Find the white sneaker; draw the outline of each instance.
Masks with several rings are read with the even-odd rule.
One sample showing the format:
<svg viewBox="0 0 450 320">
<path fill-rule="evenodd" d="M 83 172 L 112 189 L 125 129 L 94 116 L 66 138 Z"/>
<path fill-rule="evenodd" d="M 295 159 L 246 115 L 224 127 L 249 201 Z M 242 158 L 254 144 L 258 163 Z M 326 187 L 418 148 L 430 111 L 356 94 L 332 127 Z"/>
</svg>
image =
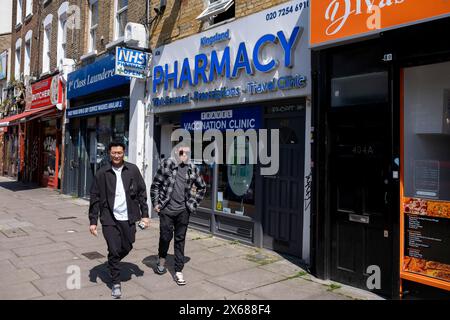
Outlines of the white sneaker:
<svg viewBox="0 0 450 320">
<path fill-rule="evenodd" d="M 181 272 L 176 272 L 175 275 L 175 280 L 178 285 L 185 285 L 186 283 L 186 282 L 183 277 L 183 273 Z"/>
</svg>

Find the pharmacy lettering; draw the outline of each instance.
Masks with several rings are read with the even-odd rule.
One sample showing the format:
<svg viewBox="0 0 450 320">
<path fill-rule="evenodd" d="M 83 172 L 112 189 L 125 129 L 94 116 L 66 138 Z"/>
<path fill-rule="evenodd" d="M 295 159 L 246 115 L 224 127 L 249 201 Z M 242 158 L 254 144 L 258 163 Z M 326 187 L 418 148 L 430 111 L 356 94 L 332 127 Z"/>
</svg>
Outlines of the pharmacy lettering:
<svg viewBox="0 0 450 320">
<path fill-rule="evenodd" d="M 268 19 L 268 14 L 296 4 L 299 1 L 291 1 L 282 5 L 237 20 L 223 27 L 186 38 L 156 49 L 153 62 L 151 88 L 153 107 L 161 107 L 170 105 L 187 104 L 194 106 L 211 106 L 220 101 L 224 104 L 232 104 L 273 98 L 281 98 L 310 95 L 310 53 L 308 47 L 308 7 L 295 11 L 291 11 L 274 19 Z M 200 42 L 200 47 L 191 45 Z"/>
</svg>

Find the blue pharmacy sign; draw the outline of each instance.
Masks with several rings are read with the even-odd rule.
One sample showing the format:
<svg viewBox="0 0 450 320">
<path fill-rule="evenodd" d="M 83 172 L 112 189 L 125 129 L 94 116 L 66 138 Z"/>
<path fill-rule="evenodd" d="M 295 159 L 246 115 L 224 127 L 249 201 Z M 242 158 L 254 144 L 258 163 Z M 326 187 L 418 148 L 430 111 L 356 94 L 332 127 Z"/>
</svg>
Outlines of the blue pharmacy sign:
<svg viewBox="0 0 450 320">
<path fill-rule="evenodd" d="M 106 101 L 102 103 L 92 104 L 93 105 L 88 105 L 73 109 L 67 109 L 67 118 L 73 118 L 77 117 L 88 116 L 101 113 L 105 113 L 117 111 L 124 110 L 127 104 L 128 100 L 126 99 L 115 99 L 117 100 Z"/>
<path fill-rule="evenodd" d="M 118 75 L 115 75 L 115 55 L 108 55 L 100 59 L 95 62 L 68 74 L 67 89 L 67 98 L 70 99 L 90 94 L 96 92 L 131 83 L 130 82 L 130 78 Z"/>
<path fill-rule="evenodd" d="M 256 130 L 261 128 L 262 117 L 261 108 L 259 107 L 242 107 L 244 108 L 239 108 L 219 110 L 188 112 L 182 114 L 181 123 L 181 128 L 191 131 L 200 130 L 204 131 L 214 129 L 222 131 L 229 130 L 236 130 L 241 129 L 245 131 L 249 129 L 254 129 Z"/>
</svg>

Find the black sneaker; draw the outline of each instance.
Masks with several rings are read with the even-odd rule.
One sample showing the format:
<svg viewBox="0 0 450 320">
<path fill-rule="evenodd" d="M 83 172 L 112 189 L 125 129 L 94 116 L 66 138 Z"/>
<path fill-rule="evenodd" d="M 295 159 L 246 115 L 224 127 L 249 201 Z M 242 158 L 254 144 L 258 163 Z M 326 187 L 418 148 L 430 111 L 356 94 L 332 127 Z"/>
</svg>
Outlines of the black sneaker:
<svg viewBox="0 0 450 320">
<path fill-rule="evenodd" d="M 119 284 L 115 284 L 115 286 L 114 284 L 112 288 L 112 292 L 111 294 L 114 299 L 120 299 L 122 294 L 121 291 L 121 285 Z"/>
<path fill-rule="evenodd" d="M 158 263 L 157 261 L 156 272 L 161 275 L 166 273 L 167 271 L 167 269 L 165 267 L 165 258 L 159 258 Z"/>
</svg>

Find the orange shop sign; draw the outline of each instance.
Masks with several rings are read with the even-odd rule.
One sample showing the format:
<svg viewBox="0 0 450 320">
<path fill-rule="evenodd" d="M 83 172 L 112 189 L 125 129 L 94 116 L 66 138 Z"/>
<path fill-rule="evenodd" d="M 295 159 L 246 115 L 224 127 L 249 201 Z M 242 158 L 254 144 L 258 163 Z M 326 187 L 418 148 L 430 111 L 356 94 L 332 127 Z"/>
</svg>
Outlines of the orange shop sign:
<svg viewBox="0 0 450 320">
<path fill-rule="evenodd" d="M 383 30 L 397 28 L 402 26 L 414 24 L 429 20 L 450 16 L 450 0 L 311 0 L 310 39 L 311 46 L 316 46 L 341 41 L 347 39 L 355 38 L 379 32 Z"/>
</svg>

